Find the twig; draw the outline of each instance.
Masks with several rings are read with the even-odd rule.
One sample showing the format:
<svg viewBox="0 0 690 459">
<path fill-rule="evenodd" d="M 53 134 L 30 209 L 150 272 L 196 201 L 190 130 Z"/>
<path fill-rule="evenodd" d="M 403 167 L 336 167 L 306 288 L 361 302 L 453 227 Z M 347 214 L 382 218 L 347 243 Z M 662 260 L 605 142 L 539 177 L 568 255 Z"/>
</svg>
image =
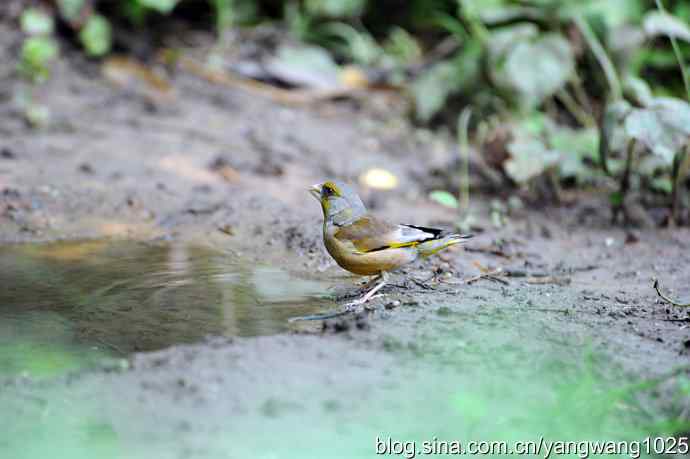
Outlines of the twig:
<svg viewBox="0 0 690 459">
<path fill-rule="evenodd" d="M 507 253 L 497 248 L 487 247 L 472 247 L 467 246 L 463 247 L 464 251 L 472 253 L 481 253 L 493 255 L 509 259 L 510 259 L 514 256 Z"/>
<path fill-rule="evenodd" d="M 671 204 L 671 223 L 675 224 L 678 216 L 679 204 L 679 195 L 678 190 L 681 185 L 682 175 L 682 167 L 688 154 L 685 148 L 674 156 L 672 171 L 672 181 Z"/>
<path fill-rule="evenodd" d="M 462 283 L 469 285 L 482 279 L 486 279 L 495 281 L 501 283 L 505 285 L 510 285 L 509 282 L 496 276 L 503 272 L 503 268 L 498 268 L 491 271 L 485 272 L 473 277 L 466 280 Z"/>
<path fill-rule="evenodd" d="M 571 279 L 567 277 L 560 278 L 555 276 L 537 277 L 533 276 L 526 279 L 525 282 L 529 284 L 536 285 L 555 284 L 561 286 L 568 285 L 571 283 Z"/>
<path fill-rule="evenodd" d="M 433 287 L 432 287 L 428 285 L 423 281 L 410 277 L 409 279 L 415 284 L 420 287 L 426 290 L 434 290 Z M 434 279 L 435 275 L 433 275 L 426 281 Z"/>
<path fill-rule="evenodd" d="M 117 346 L 104 340 L 104 339 L 96 337 L 96 341 L 105 346 L 117 352 L 118 353 L 123 356 L 127 356 L 129 353 L 123 350 Z"/>
<path fill-rule="evenodd" d="M 625 168 L 624 172 L 621 178 L 620 187 L 619 191 L 621 202 L 617 204 L 614 210 L 614 222 L 619 212 L 623 211 L 625 220 L 625 224 L 628 224 L 628 216 L 625 210 L 624 201 L 627 194 L 630 188 L 630 178 L 632 171 L 632 164 L 634 160 L 634 155 L 636 144 L 636 139 L 631 139 L 627 146 Z"/>
<path fill-rule="evenodd" d="M 461 180 L 459 193 L 460 203 L 460 208 L 461 212 L 466 212 L 469 210 L 470 200 L 469 173 L 469 147 L 468 134 L 469 122 L 471 117 L 472 111 L 471 107 L 466 107 L 462 112 L 458 120 L 458 127 L 459 147 L 461 159 Z"/>
<path fill-rule="evenodd" d="M 674 300 L 665 295 L 661 292 L 659 282 L 657 278 L 653 278 L 653 287 L 660 298 L 666 302 L 674 306 L 681 307 L 690 307 L 690 303 L 686 303 L 684 304 Z"/>
<path fill-rule="evenodd" d="M 496 276 L 489 274 L 485 276 L 487 278 L 486 279 L 494 281 L 500 283 L 504 285 L 510 285 L 510 282 L 506 280 Z"/>
<path fill-rule="evenodd" d="M 236 88 L 247 92 L 267 98 L 275 102 L 290 105 L 306 105 L 328 100 L 344 97 L 354 97 L 362 92 L 360 88 L 342 87 L 327 89 L 303 89 L 289 90 L 275 87 L 269 84 L 241 77 L 227 72 L 210 69 L 191 58 L 181 57 L 178 62 L 182 69 L 215 84 Z"/>
</svg>

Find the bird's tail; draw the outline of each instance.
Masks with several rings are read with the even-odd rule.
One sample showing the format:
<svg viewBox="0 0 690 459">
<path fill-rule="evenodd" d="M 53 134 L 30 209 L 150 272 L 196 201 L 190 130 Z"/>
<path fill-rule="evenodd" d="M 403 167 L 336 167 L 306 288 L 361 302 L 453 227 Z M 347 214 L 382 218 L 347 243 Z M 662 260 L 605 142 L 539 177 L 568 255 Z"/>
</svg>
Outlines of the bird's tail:
<svg viewBox="0 0 690 459">
<path fill-rule="evenodd" d="M 416 246 L 422 257 L 426 257 L 434 254 L 446 248 L 456 244 L 464 242 L 474 236 L 470 234 L 465 235 L 454 233 L 452 234 L 442 235 L 438 238 L 423 242 Z"/>
</svg>

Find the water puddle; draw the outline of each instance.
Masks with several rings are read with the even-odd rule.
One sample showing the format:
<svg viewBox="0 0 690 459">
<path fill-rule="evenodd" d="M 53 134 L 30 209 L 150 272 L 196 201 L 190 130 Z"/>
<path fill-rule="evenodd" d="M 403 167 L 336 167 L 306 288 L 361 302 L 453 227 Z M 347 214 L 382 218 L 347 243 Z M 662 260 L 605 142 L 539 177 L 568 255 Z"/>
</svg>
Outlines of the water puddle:
<svg viewBox="0 0 690 459">
<path fill-rule="evenodd" d="M 299 278 L 285 271 L 265 266 L 248 265 L 232 255 L 182 243 L 152 244 L 128 241 L 117 242 L 104 240 L 9 246 L 0 249 L 0 376 L 26 373 L 32 376 L 49 376 L 97 362 L 106 357 L 122 357 L 132 352 L 158 350 L 175 344 L 197 342 L 208 336 L 252 336 L 273 334 L 286 331 L 289 317 L 321 312 L 336 305 L 325 298 L 328 286 L 322 282 Z"/>
<path fill-rule="evenodd" d="M 687 431 L 687 427 L 659 410 L 649 397 L 657 383 L 631 379 L 590 336 L 588 326 L 518 305 L 514 298 L 484 290 L 487 300 L 469 307 L 468 293 L 436 297 L 437 315 L 423 315 L 424 320 L 399 321 L 377 329 L 384 346 L 364 346 L 344 340 L 322 340 L 317 344 L 308 337 L 247 342 L 232 353 L 214 353 L 179 364 L 121 372 L 91 372 L 66 381 L 57 378 L 36 383 L 0 385 L 0 412 L 12 420 L 0 433 L 0 456 L 16 459 L 63 457 L 70 459 L 180 457 L 211 459 L 234 457 L 291 457 L 310 458 L 427 457 L 424 444 L 460 441 L 505 442 L 577 441 L 577 450 L 549 457 L 615 457 L 592 454 L 581 441 L 633 441 Z M 108 357 L 200 340 L 209 335 L 252 336 L 285 331 L 288 317 L 324 312 L 336 306 L 320 298 L 328 286 L 267 267 L 248 266 L 230 255 L 178 243 L 159 245 L 98 241 L 5 247 L 0 250 L 0 374 L 54 375 Z M 396 313 L 414 317 L 414 309 L 402 311 Z M 648 457 L 644 453 L 617 457 Z"/>
</svg>

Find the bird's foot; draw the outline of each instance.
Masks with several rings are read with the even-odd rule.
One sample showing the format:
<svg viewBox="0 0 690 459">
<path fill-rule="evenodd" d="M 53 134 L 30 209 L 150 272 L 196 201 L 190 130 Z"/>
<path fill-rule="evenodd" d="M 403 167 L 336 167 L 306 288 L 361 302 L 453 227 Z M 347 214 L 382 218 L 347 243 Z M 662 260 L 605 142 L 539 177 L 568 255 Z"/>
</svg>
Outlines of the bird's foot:
<svg viewBox="0 0 690 459">
<path fill-rule="evenodd" d="M 365 296 L 356 300 L 349 302 L 344 305 L 344 308 L 349 311 L 352 311 L 363 305 L 366 309 L 370 309 L 366 303 L 373 299 L 380 298 L 386 296 L 385 294 L 378 294 L 370 296 L 365 295 Z"/>
<path fill-rule="evenodd" d="M 367 292 L 374 287 L 382 280 L 382 276 L 381 275 L 377 275 L 365 283 L 360 287 L 360 291 Z"/>
</svg>

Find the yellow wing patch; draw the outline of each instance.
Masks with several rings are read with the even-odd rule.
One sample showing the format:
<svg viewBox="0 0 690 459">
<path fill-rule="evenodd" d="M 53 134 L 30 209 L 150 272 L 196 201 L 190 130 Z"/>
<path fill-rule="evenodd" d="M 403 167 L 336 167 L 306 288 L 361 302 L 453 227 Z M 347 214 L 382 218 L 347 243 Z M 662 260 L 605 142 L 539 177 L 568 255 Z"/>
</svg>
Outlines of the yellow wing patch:
<svg viewBox="0 0 690 459">
<path fill-rule="evenodd" d="M 424 228 L 390 224 L 371 215 L 365 215 L 354 222 L 337 230 L 334 235 L 337 240 L 351 242 L 358 251 L 365 252 L 379 251 L 390 248 L 414 247 L 423 242 L 436 237 L 436 233 L 441 230 L 428 230 Z"/>
</svg>

